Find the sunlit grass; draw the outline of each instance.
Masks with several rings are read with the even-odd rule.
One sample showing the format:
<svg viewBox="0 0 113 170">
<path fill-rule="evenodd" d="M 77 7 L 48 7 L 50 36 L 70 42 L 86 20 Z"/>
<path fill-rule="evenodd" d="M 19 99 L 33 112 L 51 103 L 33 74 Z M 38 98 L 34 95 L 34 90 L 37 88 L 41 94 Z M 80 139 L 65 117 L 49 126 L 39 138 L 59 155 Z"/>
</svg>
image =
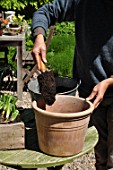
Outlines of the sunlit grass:
<svg viewBox="0 0 113 170">
<path fill-rule="evenodd" d="M 70 36 L 56 36 L 52 38 L 51 43 L 48 50 L 47 54 L 48 66 L 51 66 L 49 67 L 60 75 L 66 77 L 72 77 L 72 73 L 73 59 L 74 53 L 75 39 L 73 35 L 72 36 L 68 35 Z"/>
</svg>

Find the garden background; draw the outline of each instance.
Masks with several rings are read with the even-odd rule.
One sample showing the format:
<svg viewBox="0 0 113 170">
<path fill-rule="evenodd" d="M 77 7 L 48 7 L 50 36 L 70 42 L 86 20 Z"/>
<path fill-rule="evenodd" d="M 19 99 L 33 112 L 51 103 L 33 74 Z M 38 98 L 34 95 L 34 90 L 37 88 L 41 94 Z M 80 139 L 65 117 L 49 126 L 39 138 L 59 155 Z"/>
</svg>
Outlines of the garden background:
<svg viewBox="0 0 113 170">
<path fill-rule="evenodd" d="M 53 37 L 52 38 L 49 48 L 47 52 L 48 67 L 52 68 L 52 69 L 60 75 L 66 77 L 72 77 L 72 69 L 74 52 L 75 40 L 75 31 L 74 24 L 72 21 L 71 23 L 67 22 L 66 23 L 62 23 L 56 24 Z M 24 16 L 24 18 L 28 25 L 31 26 L 32 16 L 35 11 L 44 4 L 47 3 L 54 1 L 52 0 L 2 0 L 0 3 L 0 10 L 3 11 L 10 11 L 14 10 L 16 13 L 16 15 L 20 14 L 18 15 Z M 91 154 L 87 154 L 82 157 L 81 157 L 70 164 L 66 164 L 63 169 L 64 170 L 78 170 L 95 170 L 94 163 L 95 165 L 95 157 L 93 152 L 89 153 Z M 12 61 L 12 57 L 14 56 L 16 49 L 10 46 L 9 50 L 8 59 L 10 61 L 8 61 L 14 71 L 16 72 L 16 66 L 15 62 Z M 33 46 L 32 35 L 26 34 L 26 49 L 27 51 L 31 51 Z M 3 168 L 0 164 L 0 169 L 3 170 L 8 170 L 8 168 L 3 166 Z M 26 104 L 28 108 L 28 95 L 26 100 L 27 102 L 23 104 L 25 105 Z M 10 170 L 12 170 L 11 167 Z"/>
<path fill-rule="evenodd" d="M 49 48 L 47 52 L 48 67 L 49 67 L 59 74 L 60 76 L 67 77 L 72 77 L 72 72 L 73 58 L 74 52 L 75 38 L 74 33 L 75 35 L 74 23 L 72 22 L 64 22 L 62 23 L 57 23 L 55 27 L 54 34 L 51 41 Z M 21 15 L 23 18 L 27 23 L 29 28 L 30 28 L 32 20 L 33 12 L 34 12 L 39 8 L 46 3 L 50 3 L 53 1 L 51 0 L 30 0 L 32 1 L 26 0 L 2 0 L 0 4 L 0 10 L 5 11 L 10 11 L 14 10 L 16 12 L 16 16 Z M 9 47 L 9 50 L 8 61 L 14 71 L 16 72 L 16 66 L 15 62 L 12 61 L 12 59 L 15 53 L 15 48 L 13 47 Z M 26 33 L 26 49 L 27 51 L 31 51 L 33 46 L 32 35 L 28 33 L 27 35 Z M 49 33 L 49 29 L 47 35 L 47 37 Z M 30 69 L 30 67 L 27 68 Z"/>
</svg>

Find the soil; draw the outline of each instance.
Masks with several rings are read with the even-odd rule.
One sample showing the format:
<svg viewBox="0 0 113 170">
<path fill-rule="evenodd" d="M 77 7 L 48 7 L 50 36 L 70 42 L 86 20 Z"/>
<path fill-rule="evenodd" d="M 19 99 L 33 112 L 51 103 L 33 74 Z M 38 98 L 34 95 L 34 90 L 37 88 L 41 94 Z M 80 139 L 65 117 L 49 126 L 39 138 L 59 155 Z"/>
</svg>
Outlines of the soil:
<svg viewBox="0 0 113 170">
<path fill-rule="evenodd" d="M 42 73 L 38 76 L 39 87 L 40 85 L 40 91 L 43 97 L 46 104 L 51 105 L 55 102 L 56 88 L 56 84 L 54 74 L 52 71 L 46 71 Z"/>
<path fill-rule="evenodd" d="M 88 154 L 86 154 L 77 159 L 70 163 L 64 165 L 62 169 L 63 170 L 95 170 L 95 159 L 94 152 L 93 150 Z M 32 103 L 31 97 L 29 92 L 23 92 L 23 101 L 18 101 L 17 104 L 18 107 L 29 108 L 31 108 L 31 101 Z M 1 165 L 0 166 L 0 170 L 16 170 L 18 169 L 8 167 Z M 45 168 L 39 168 L 36 170 L 48 170 Z M 12 92 L 8 92 L 14 94 L 16 97 L 16 93 Z"/>
</svg>

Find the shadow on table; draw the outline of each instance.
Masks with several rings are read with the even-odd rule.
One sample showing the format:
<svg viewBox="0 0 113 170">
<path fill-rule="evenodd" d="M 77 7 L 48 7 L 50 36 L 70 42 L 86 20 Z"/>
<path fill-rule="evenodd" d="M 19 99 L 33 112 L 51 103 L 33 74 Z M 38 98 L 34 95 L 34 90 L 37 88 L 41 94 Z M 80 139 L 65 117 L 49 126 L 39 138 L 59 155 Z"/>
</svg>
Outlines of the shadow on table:
<svg viewBox="0 0 113 170">
<path fill-rule="evenodd" d="M 35 118 L 35 114 L 32 108 L 28 108 L 22 109 L 24 108 L 19 108 L 20 116 L 22 121 L 24 122 L 25 126 L 25 148 L 28 149 L 32 150 L 39 151 L 38 140 L 36 127 Z"/>
</svg>

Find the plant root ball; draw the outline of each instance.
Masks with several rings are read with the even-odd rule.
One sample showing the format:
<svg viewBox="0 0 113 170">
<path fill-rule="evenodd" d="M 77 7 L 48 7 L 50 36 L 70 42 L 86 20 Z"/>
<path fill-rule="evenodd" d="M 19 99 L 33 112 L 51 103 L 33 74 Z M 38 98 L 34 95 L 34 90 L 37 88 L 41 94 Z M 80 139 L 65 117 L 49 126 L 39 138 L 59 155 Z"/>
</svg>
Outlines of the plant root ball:
<svg viewBox="0 0 113 170">
<path fill-rule="evenodd" d="M 38 76 L 39 88 L 40 86 L 40 91 L 44 99 L 44 100 L 47 105 L 51 105 L 55 102 L 56 88 L 56 83 L 54 75 L 55 74 L 51 71 L 46 71 L 42 73 Z"/>
</svg>

